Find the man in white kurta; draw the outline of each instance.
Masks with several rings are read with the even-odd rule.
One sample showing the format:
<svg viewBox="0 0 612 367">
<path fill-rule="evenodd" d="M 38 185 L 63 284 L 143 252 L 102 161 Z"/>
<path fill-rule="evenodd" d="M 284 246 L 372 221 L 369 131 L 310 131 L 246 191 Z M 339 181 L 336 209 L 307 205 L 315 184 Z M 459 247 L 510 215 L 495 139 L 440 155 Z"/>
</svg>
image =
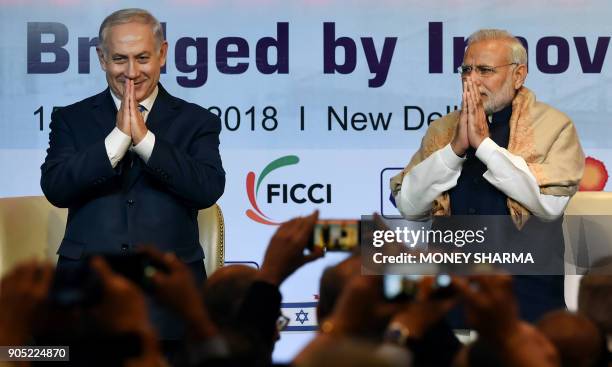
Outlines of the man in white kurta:
<svg viewBox="0 0 612 367">
<path fill-rule="evenodd" d="M 520 41 L 505 31 L 495 30 L 481 30 L 471 35 L 460 71 L 462 79 L 462 108 L 433 122 L 424 137 L 420 148 L 403 171 L 391 180 L 391 188 L 399 211 L 406 218 L 412 220 L 426 220 L 432 216 L 467 215 L 509 215 L 516 231 L 522 231 L 533 215 L 537 218 L 531 222 L 553 222 L 555 236 L 549 237 L 562 242 L 554 246 L 563 247 L 560 229 L 560 219 L 570 198 L 577 190 L 584 166 L 584 157 L 574 125 L 564 113 L 536 100 L 534 93 L 523 86 L 527 73 L 527 54 Z M 563 307 L 562 278 L 558 273 L 555 277 L 515 277 L 519 302 L 525 311 L 524 318 L 534 319 L 550 308 Z M 554 291 L 546 300 L 529 300 L 534 291 L 546 298 L 546 294 L 533 287 L 534 282 Z"/>
</svg>

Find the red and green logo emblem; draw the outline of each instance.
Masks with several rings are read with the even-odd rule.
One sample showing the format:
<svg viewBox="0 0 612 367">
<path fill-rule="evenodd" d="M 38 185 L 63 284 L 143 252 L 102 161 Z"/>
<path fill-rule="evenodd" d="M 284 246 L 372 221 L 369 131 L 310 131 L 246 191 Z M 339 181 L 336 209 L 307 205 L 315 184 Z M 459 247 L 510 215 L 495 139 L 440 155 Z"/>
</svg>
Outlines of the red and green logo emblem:
<svg viewBox="0 0 612 367">
<path fill-rule="evenodd" d="M 247 173 L 246 184 L 246 188 L 249 201 L 251 205 L 251 208 L 246 210 L 246 215 L 251 219 L 262 224 L 273 225 L 277 225 L 281 223 L 273 220 L 263 213 L 263 212 L 259 207 L 257 201 L 257 196 L 262 183 L 267 175 L 280 168 L 293 165 L 299 163 L 299 158 L 294 155 L 287 155 L 279 158 L 269 163 L 260 173 L 258 179 L 253 171 Z"/>
</svg>

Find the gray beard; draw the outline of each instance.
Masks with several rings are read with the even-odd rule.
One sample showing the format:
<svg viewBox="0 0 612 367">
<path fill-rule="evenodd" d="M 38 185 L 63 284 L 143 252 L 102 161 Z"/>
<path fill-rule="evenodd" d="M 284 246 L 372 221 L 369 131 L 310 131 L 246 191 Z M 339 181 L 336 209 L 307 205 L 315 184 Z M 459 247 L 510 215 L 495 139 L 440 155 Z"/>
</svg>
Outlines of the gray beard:
<svg viewBox="0 0 612 367">
<path fill-rule="evenodd" d="M 516 94 L 516 92 L 511 84 L 511 79 L 508 79 L 504 84 L 501 91 L 496 94 L 490 95 L 487 102 L 483 106 L 487 115 L 490 115 L 494 113 L 502 110 L 511 104 Z"/>
</svg>

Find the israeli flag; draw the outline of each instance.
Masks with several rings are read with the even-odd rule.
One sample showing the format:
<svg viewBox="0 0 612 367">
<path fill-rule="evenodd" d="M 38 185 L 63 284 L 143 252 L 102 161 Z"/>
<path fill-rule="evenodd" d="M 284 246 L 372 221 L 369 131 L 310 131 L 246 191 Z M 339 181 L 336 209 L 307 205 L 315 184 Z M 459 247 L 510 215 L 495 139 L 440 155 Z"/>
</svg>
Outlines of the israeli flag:
<svg viewBox="0 0 612 367">
<path fill-rule="evenodd" d="M 283 332 L 292 332 L 315 331 L 318 329 L 318 324 L 316 316 L 316 312 L 317 302 L 292 302 L 290 303 L 281 303 L 281 313 L 289 319 L 289 323 Z"/>
</svg>

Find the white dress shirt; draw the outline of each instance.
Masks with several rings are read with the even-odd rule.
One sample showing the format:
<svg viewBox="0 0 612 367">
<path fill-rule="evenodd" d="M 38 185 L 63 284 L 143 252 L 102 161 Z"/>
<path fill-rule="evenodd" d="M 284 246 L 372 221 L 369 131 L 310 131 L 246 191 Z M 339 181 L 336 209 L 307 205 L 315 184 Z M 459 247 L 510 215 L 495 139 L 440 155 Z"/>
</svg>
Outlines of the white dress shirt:
<svg viewBox="0 0 612 367">
<path fill-rule="evenodd" d="M 486 180 L 506 195 L 521 204 L 533 214 L 541 219 L 550 221 L 562 216 L 569 201 L 570 196 L 541 195 L 538 183 L 522 157 L 512 154 L 498 145 L 491 138 L 486 138 L 476 151 L 476 157 L 486 165 L 487 169 L 483 176 Z M 406 219 L 413 220 L 426 220 L 430 217 L 430 213 L 434 199 L 444 192 L 456 186 L 465 159 L 457 156 L 449 144 L 435 152 L 418 164 L 404 176 L 400 190 L 395 197 L 397 208 Z"/>
<path fill-rule="evenodd" d="M 125 155 L 128 149 L 133 150 L 146 164 L 152 153 L 155 143 L 155 135 L 149 130 L 138 145 L 132 145 L 131 137 L 122 132 L 117 126 L 105 137 L 105 146 L 108 157 L 113 168 L 115 168 L 119 162 Z M 152 108 L 158 93 L 157 85 L 153 92 L 144 100 L 139 103 L 146 109 L 142 113 L 145 124 L 148 116 Z M 118 111 L 120 109 L 122 101 L 110 91 Z"/>
</svg>

